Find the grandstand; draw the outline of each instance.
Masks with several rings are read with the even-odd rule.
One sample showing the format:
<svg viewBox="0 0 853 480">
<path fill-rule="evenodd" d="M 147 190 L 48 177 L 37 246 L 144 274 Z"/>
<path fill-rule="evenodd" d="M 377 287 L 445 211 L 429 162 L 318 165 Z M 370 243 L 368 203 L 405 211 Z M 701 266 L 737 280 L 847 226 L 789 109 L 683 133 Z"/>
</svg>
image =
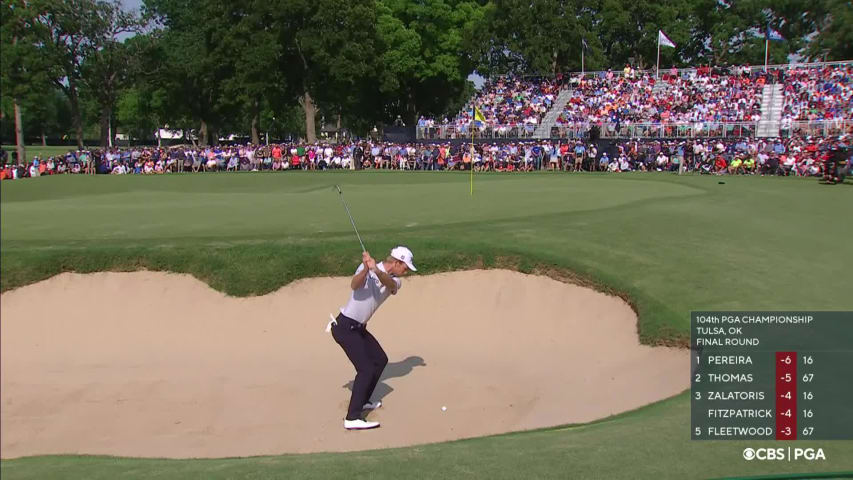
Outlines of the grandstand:
<svg viewBox="0 0 853 480">
<path fill-rule="evenodd" d="M 671 69 L 656 76 L 653 71 L 636 70 L 627 65 L 623 70 L 573 73 L 554 78 L 501 76 L 487 82 L 454 118 L 439 122 L 434 119 L 420 119 L 416 136 L 421 140 L 443 140 L 464 139 L 474 137 L 484 139 L 587 139 L 592 128 L 597 126 L 601 139 L 664 138 L 789 137 L 795 135 L 827 136 L 850 133 L 853 128 L 853 61 L 805 64 L 772 65 L 767 67 L 737 66 L 724 68 L 703 66 L 685 69 Z M 487 122 L 472 125 L 472 111 L 474 104 L 483 112 Z"/>
</svg>

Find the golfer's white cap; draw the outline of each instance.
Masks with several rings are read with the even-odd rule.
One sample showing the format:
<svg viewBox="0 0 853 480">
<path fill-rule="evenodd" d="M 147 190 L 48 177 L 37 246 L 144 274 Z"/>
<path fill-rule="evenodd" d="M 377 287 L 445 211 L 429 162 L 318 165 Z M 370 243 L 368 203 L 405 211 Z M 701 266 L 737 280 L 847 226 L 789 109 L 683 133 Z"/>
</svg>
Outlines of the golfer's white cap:
<svg viewBox="0 0 853 480">
<path fill-rule="evenodd" d="M 392 257 L 405 263 L 411 271 L 417 271 L 413 263 L 413 255 L 410 249 L 404 246 L 400 246 L 393 248 L 390 254 Z"/>
</svg>

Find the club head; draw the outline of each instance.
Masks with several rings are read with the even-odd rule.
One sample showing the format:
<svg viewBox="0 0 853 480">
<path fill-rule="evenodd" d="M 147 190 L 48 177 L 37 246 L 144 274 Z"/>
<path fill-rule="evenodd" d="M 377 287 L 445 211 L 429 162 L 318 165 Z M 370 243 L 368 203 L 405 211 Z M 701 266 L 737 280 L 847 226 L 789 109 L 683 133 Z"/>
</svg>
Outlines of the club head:
<svg viewBox="0 0 853 480">
<path fill-rule="evenodd" d="M 339 194 L 342 194 L 342 190 L 340 189 L 339 185 L 335 184 L 334 187 Z"/>
</svg>

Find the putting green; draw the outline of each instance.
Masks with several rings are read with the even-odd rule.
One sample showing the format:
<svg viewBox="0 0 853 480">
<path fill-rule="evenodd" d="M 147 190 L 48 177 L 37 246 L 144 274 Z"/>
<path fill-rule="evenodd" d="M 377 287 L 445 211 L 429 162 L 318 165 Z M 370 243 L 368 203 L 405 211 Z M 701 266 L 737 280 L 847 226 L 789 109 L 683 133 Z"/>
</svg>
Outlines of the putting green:
<svg viewBox="0 0 853 480">
<path fill-rule="evenodd" d="M 440 183 L 430 173 L 412 173 L 410 178 L 378 173 L 370 184 L 355 174 L 307 175 L 301 172 L 278 174 L 226 174 L 147 177 L 77 177 L 73 183 L 62 177 L 39 178 L 39 192 L 28 192 L 35 182 L 13 184 L 4 190 L 4 241 L 39 241 L 60 230 L 63 241 L 164 239 L 177 237 L 234 238 L 253 239 L 258 237 L 310 235 L 341 230 L 349 224 L 332 185 L 335 181 L 343 184 L 344 195 L 359 227 L 362 231 L 442 226 L 453 223 L 470 222 L 487 224 L 502 219 L 606 209 L 653 199 L 702 194 L 698 188 L 665 182 L 639 182 L 628 179 L 594 177 L 566 182 L 567 177 L 539 176 L 533 181 L 518 181 L 511 177 L 488 176 L 477 180 L 476 195 L 470 197 L 464 176 L 449 174 Z"/>
</svg>

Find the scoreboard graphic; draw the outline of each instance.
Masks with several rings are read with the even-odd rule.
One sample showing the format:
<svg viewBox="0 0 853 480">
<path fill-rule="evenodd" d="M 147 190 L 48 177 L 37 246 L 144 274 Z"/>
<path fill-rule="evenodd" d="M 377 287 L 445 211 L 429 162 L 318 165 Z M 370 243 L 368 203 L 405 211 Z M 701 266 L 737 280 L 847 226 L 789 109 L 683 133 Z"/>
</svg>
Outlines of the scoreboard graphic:
<svg viewBox="0 0 853 480">
<path fill-rule="evenodd" d="M 853 440 L 853 312 L 717 312 L 691 312 L 691 438 L 695 440 Z"/>
</svg>

